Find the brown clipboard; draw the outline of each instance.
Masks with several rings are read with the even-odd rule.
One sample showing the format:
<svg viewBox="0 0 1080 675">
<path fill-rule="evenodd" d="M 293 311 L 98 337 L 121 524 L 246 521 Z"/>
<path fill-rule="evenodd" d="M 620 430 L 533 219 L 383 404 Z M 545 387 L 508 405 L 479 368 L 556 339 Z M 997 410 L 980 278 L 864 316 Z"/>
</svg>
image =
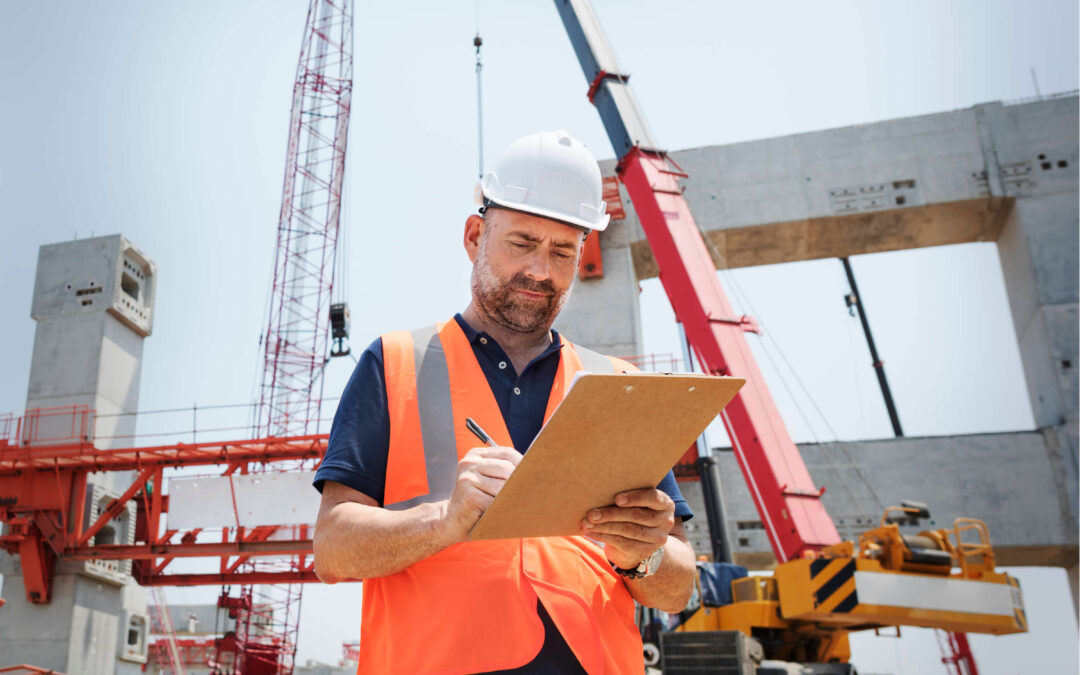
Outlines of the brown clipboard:
<svg viewBox="0 0 1080 675">
<path fill-rule="evenodd" d="M 615 495 L 626 490 L 656 486 L 745 383 L 745 379 L 692 374 L 632 373 L 622 374 L 587 374 L 579 377 L 553 415 L 544 426 L 489 508 L 470 532 L 469 540 L 509 539 L 581 534 L 580 523 L 589 509 L 613 504 Z"/>
</svg>

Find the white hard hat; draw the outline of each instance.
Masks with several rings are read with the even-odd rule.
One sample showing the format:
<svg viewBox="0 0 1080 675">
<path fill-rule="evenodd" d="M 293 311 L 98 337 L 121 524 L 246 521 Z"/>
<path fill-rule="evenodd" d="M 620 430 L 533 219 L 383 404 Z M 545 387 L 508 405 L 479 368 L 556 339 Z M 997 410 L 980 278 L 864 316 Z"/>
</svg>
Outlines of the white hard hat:
<svg viewBox="0 0 1080 675">
<path fill-rule="evenodd" d="M 474 197 L 478 204 L 499 206 L 551 219 L 588 230 L 603 231 L 610 222 L 602 196 L 602 180 L 599 167 L 595 159 L 582 143 L 572 138 L 565 130 L 551 132 L 540 132 L 523 137 L 512 143 L 500 159 L 495 169 L 486 173 L 476 188 Z"/>
</svg>

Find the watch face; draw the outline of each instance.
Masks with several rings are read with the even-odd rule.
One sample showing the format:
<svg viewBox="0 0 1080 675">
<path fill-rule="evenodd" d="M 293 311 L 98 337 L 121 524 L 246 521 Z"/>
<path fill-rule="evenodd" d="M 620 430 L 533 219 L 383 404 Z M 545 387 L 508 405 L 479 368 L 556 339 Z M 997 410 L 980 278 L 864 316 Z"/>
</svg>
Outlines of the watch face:
<svg viewBox="0 0 1080 675">
<path fill-rule="evenodd" d="M 656 572 L 663 558 L 664 551 L 663 547 L 660 547 L 644 561 L 643 565 L 646 569 L 644 570 L 646 574 L 652 574 Z"/>
</svg>

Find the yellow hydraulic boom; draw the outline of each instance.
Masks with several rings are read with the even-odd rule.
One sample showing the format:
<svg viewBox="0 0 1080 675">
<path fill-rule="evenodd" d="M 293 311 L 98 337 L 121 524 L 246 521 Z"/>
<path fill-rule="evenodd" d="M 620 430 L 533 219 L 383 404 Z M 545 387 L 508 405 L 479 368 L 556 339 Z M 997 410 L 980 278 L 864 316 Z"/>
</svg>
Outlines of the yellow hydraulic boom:
<svg viewBox="0 0 1080 675">
<path fill-rule="evenodd" d="M 847 635 L 853 631 L 903 626 L 931 627 L 949 631 L 995 634 L 1027 632 L 1027 622 L 1018 580 L 995 569 L 995 558 L 985 523 L 975 519 L 957 518 L 952 528 L 920 532 L 916 535 L 901 534 L 899 524 L 929 518 L 929 511 L 923 504 L 909 502 L 886 509 L 879 526 L 860 535 L 858 544 L 848 541 L 824 549 L 818 557 L 793 560 L 778 565 L 772 575 L 736 579 L 732 584 L 732 603 L 721 607 L 702 607 L 679 627 L 679 631 L 737 630 L 762 642 L 766 658 L 819 663 L 845 663 L 850 657 Z"/>
</svg>

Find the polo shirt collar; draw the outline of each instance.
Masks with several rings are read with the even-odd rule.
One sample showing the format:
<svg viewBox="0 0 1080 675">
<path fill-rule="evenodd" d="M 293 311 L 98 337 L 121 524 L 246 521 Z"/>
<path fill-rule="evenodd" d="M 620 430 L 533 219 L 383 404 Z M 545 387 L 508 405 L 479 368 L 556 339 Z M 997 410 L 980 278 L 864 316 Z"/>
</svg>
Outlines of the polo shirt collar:
<svg viewBox="0 0 1080 675">
<path fill-rule="evenodd" d="M 461 313 L 454 314 L 454 319 L 459 325 L 467 338 L 471 344 L 475 344 L 482 336 L 495 342 L 493 338 L 485 332 L 476 330 L 466 322 Z M 542 354 L 537 357 L 537 359 L 542 358 L 552 353 L 561 349 L 562 343 L 559 335 L 556 330 L 552 329 L 550 331 L 552 341 Z"/>
</svg>

